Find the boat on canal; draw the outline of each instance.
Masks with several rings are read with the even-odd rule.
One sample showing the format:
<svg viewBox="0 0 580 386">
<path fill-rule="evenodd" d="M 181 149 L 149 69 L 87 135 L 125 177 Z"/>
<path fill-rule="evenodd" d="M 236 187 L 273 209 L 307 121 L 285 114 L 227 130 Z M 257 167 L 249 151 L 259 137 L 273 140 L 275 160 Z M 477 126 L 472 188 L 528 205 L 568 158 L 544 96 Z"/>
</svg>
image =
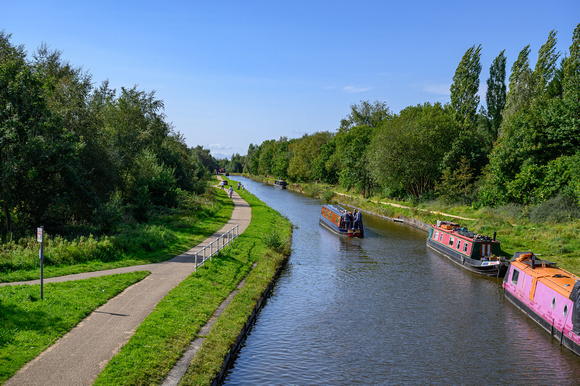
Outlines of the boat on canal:
<svg viewBox="0 0 580 386">
<path fill-rule="evenodd" d="M 351 212 L 337 205 L 323 205 L 321 209 L 319 223 L 323 226 L 335 233 L 340 235 L 352 237 L 364 237 L 364 227 L 362 221 L 362 216 L 358 223 L 354 221 L 349 222 L 345 216 Z"/>
<path fill-rule="evenodd" d="M 274 185 L 275 188 L 283 189 L 287 189 L 287 182 L 284 180 L 275 180 Z"/>
<path fill-rule="evenodd" d="M 540 259 L 531 252 L 516 252 L 511 262 L 503 283 L 505 297 L 517 307 L 536 322 L 562 345 L 572 350 L 575 354 L 580 355 L 580 278 L 558 267 L 556 263 Z"/>
<path fill-rule="evenodd" d="M 436 225 L 431 225 L 429 231 L 429 235 L 426 241 L 427 246 L 465 269 L 481 274 L 489 276 L 503 277 L 507 270 L 507 259 L 500 257 L 501 251 L 500 243 L 495 236 L 495 231 L 493 238 L 488 236 L 480 235 L 468 230 L 467 227 L 460 227 L 459 224 L 447 221 L 438 221 Z"/>
</svg>

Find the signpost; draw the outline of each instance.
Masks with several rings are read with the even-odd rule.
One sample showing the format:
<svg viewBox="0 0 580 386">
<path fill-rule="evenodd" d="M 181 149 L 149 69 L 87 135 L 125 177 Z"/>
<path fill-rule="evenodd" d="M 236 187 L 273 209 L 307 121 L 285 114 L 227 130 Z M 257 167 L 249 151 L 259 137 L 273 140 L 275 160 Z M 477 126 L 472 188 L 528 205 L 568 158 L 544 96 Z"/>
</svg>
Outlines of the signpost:
<svg viewBox="0 0 580 386">
<path fill-rule="evenodd" d="M 37 241 L 40 242 L 40 249 L 39 253 L 40 265 L 40 295 L 42 301 L 43 299 L 43 263 L 44 259 L 43 248 L 43 238 L 44 234 L 43 227 L 42 225 L 41 227 L 37 228 Z"/>
</svg>

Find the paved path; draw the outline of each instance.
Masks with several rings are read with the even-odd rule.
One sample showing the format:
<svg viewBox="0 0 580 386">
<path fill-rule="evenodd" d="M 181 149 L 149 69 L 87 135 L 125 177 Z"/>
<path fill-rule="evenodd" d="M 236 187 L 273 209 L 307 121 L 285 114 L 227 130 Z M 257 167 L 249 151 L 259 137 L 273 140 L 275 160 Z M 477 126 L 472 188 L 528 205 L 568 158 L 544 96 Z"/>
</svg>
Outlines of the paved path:
<svg viewBox="0 0 580 386">
<path fill-rule="evenodd" d="M 13 377 L 7 381 L 6 385 L 91 385 L 105 366 L 130 338 L 140 324 L 171 289 L 175 287 L 195 270 L 193 254 L 238 224 L 240 235 L 248 226 L 251 219 L 251 207 L 234 191 L 233 199 L 235 206 L 231 219 L 222 229 L 191 250 L 166 262 L 122 268 L 111 270 L 73 275 L 45 280 L 45 282 L 71 280 L 76 280 L 95 276 L 134 271 L 146 270 L 152 272 L 147 278 L 129 288 L 96 310 L 54 344 L 26 365 Z"/>
</svg>

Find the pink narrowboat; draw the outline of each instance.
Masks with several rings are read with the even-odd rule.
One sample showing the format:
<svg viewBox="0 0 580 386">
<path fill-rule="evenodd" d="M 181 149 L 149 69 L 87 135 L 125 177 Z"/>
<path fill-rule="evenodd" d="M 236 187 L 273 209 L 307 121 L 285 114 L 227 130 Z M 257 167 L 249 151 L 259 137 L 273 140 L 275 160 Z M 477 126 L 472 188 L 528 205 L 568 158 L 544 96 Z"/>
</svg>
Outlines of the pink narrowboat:
<svg viewBox="0 0 580 386">
<path fill-rule="evenodd" d="M 534 320 L 562 345 L 568 348 L 580 356 L 580 278 L 558 267 L 556 263 L 538 259 L 532 252 L 516 252 L 511 262 L 503 283 L 505 297 L 518 308 Z"/>
<path fill-rule="evenodd" d="M 446 221 L 442 222 L 438 221 L 437 225 L 431 225 L 426 243 L 432 249 L 463 268 L 477 273 L 489 276 L 503 277 L 507 269 L 507 260 L 500 256 L 501 252 L 500 242 L 495 238 L 495 232 L 493 238 L 481 235 L 468 231 L 466 227 L 461 227 L 457 224 Z"/>
</svg>

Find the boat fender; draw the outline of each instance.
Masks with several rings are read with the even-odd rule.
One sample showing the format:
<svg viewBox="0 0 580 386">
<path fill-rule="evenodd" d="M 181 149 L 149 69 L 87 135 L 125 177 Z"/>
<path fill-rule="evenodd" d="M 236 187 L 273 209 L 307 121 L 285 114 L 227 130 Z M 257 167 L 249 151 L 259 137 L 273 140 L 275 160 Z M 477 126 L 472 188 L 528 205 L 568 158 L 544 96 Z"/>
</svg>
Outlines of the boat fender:
<svg viewBox="0 0 580 386">
<path fill-rule="evenodd" d="M 465 263 L 465 259 L 466 258 L 462 257 L 462 262 L 463 266 Z"/>
</svg>

